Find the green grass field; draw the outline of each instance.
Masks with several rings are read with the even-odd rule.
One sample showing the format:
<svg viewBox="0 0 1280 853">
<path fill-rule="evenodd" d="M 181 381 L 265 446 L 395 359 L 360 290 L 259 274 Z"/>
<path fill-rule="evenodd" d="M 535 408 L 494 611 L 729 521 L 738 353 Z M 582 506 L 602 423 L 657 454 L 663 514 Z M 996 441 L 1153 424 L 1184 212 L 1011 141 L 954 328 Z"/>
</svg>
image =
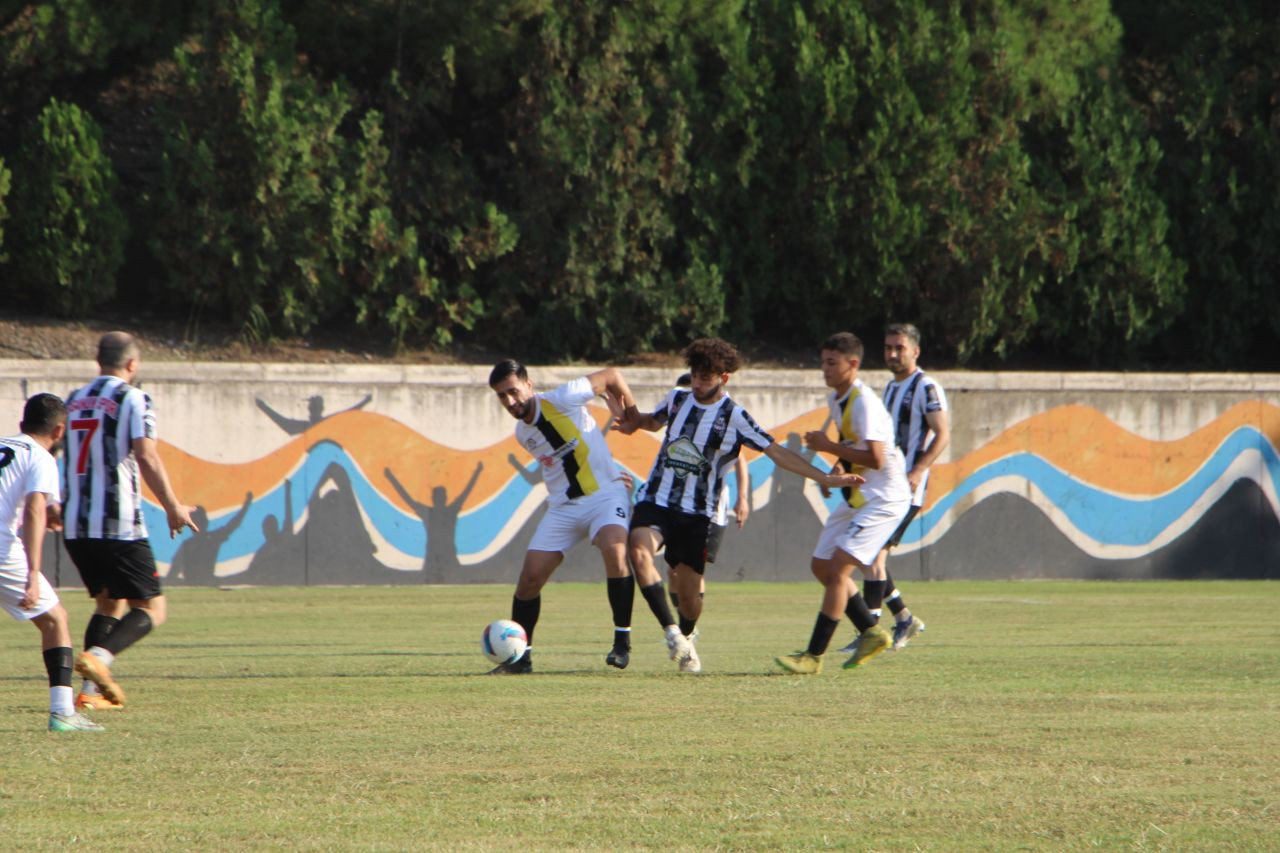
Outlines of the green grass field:
<svg viewBox="0 0 1280 853">
<path fill-rule="evenodd" d="M 907 649 L 846 673 L 834 651 L 820 677 L 787 676 L 775 668 L 771 656 L 804 646 L 819 601 L 817 584 L 713 584 L 701 628 L 704 674 L 680 676 L 666 659 L 659 630 L 638 596 L 632 666 L 622 673 L 603 665 L 611 634 L 604 585 L 555 584 L 546 589 L 532 678 L 489 678 L 477 645 L 483 624 L 508 612 L 511 589 L 505 586 L 319 589 L 174 590 L 169 624 L 121 657 L 115 670 L 131 701 L 126 711 L 98 713 L 105 735 L 46 733 L 47 693 L 33 628 L 13 623 L 0 646 L 0 847 L 7 849 L 816 849 L 1280 849 L 1280 584 L 1261 582 L 1057 583 L 950 582 L 912 585 L 904 591 L 929 630 Z M 71 589 L 62 593 L 79 635 L 89 612 L 86 598 Z"/>
</svg>

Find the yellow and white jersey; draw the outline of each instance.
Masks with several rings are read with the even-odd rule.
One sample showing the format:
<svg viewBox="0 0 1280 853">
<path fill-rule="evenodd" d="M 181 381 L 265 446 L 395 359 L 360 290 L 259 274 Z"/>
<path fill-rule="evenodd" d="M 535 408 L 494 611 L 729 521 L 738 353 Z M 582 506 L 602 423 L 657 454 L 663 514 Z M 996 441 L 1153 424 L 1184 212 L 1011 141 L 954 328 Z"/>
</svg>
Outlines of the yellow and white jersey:
<svg viewBox="0 0 1280 853">
<path fill-rule="evenodd" d="M 546 393 L 539 393 L 534 396 L 535 416 L 532 424 L 519 420 L 516 425 L 516 437 L 522 447 L 540 462 L 544 481 L 548 491 L 548 504 L 556 505 L 591 494 L 621 477 L 604 437 L 585 405 L 596 396 L 588 379 L 581 377 Z"/>
<path fill-rule="evenodd" d="M 841 459 L 841 465 L 845 471 L 863 476 L 867 482 L 857 487 L 841 489 L 848 506 L 858 508 L 870 501 L 897 501 L 910 499 L 910 490 L 906 477 L 903 456 L 896 444 L 892 421 L 881 400 L 864 385 L 860 379 L 855 379 L 849 390 L 842 396 L 831 393 L 828 400 L 832 419 L 837 427 L 840 443 L 859 450 L 867 450 L 867 441 L 880 441 L 884 447 L 884 463 L 879 470 L 867 469 Z"/>
</svg>

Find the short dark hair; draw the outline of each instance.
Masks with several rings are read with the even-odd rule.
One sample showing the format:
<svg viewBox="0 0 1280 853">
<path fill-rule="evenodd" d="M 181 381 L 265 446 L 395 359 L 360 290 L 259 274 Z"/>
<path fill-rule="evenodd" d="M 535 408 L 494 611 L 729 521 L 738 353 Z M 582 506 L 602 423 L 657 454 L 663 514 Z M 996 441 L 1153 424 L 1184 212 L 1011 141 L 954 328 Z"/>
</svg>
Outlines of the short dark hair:
<svg viewBox="0 0 1280 853">
<path fill-rule="evenodd" d="M 515 375 L 522 381 L 528 381 L 528 375 L 526 367 L 518 361 L 513 359 L 504 359 L 496 364 L 491 371 L 489 378 L 489 384 L 492 388 L 511 375 Z"/>
<path fill-rule="evenodd" d="M 692 374 L 687 372 L 680 375 L 674 384 L 678 387 L 690 387 L 692 383 Z"/>
<path fill-rule="evenodd" d="M 695 341 L 687 347 L 684 353 L 687 365 L 693 374 L 709 372 L 715 374 L 732 373 L 737 371 L 741 364 L 740 356 L 732 344 L 719 338 L 702 338 Z"/>
<path fill-rule="evenodd" d="M 863 344 L 857 336 L 850 332 L 839 332 L 828 337 L 820 347 L 820 351 L 837 351 L 848 357 L 855 357 L 861 360 L 864 354 Z"/>
<path fill-rule="evenodd" d="M 67 410 L 61 398 L 51 393 L 39 393 L 29 398 L 26 402 L 20 427 L 22 432 L 32 435 L 48 435 L 59 424 L 66 420 Z"/>
<path fill-rule="evenodd" d="M 139 351 L 135 339 L 126 332 L 114 331 L 103 334 L 99 341 L 97 353 L 97 362 L 101 367 L 110 368 L 119 368 L 124 366 L 131 357 L 136 357 Z"/>
<path fill-rule="evenodd" d="M 898 335 L 903 335 L 909 338 L 918 347 L 921 342 L 921 335 L 919 329 L 911 323 L 891 323 L 885 329 L 885 336 Z"/>
</svg>

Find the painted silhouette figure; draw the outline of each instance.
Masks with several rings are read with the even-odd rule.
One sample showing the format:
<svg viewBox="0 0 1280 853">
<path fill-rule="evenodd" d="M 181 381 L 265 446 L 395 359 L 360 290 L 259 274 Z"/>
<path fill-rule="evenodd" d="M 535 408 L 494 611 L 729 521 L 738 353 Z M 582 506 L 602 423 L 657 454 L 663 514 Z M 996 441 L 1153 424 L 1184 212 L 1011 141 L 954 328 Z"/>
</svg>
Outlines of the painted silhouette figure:
<svg viewBox="0 0 1280 853">
<path fill-rule="evenodd" d="M 304 581 L 306 550 L 301 536 L 294 532 L 291 480 L 284 479 L 284 509 L 282 519 L 268 514 L 262 522 L 263 545 L 256 551 L 245 573 L 246 577 L 253 582 L 282 583 L 299 583 Z"/>
<path fill-rule="evenodd" d="M 433 487 L 431 504 L 423 504 L 411 497 L 389 468 L 384 468 L 384 474 L 400 496 L 422 520 L 427 540 L 423 569 L 425 581 L 429 583 L 442 583 L 462 569 L 457 557 L 456 540 L 456 524 L 462 508 L 474 487 L 483 468 L 483 463 L 478 463 L 468 482 L 453 501 L 448 501 L 446 489 L 442 486 Z"/>
<path fill-rule="evenodd" d="M 333 415 L 324 415 L 324 402 L 322 397 L 316 395 L 308 398 L 308 420 L 292 419 L 284 416 L 274 410 L 260 398 L 255 398 L 255 403 L 272 421 L 289 435 L 297 435 L 314 426 Z M 364 399 L 352 406 L 335 414 L 361 409 L 372 400 L 372 395 L 366 395 Z"/>
<path fill-rule="evenodd" d="M 188 585 L 212 584 L 215 580 L 217 559 L 220 548 L 242 523 L 252 503 L 252 492 L 245 495 L 244 505 L 228 522 L 216 529 L 209 529 L 207 509 L 198 505 L 191 515 L 199 530 L 180 545 L 171 564 L 168 580 L 182 579 Z"/>
<path fill-rule="evenodd" d="M 317 482 L 308 505 L 308 520 L 304 532 L 306 539 L 306 583 L 364 583 L 398 577 L 405 573 L 391 571 L 374 557 L 377 548 L 366 527 L 349 475 L 337 462 L 329 464 Z"/>
<path fill-rule="evenodd" d="M 520 476 L 531 486 L 536 486 L 542 482 L 542 477 L 540 471 L 540 466 L 536 466 L 534 470 L 530 470 L 524 466 L 514 453 L 509 453 L 507 457 L 508 461 Z"/>
</svg>

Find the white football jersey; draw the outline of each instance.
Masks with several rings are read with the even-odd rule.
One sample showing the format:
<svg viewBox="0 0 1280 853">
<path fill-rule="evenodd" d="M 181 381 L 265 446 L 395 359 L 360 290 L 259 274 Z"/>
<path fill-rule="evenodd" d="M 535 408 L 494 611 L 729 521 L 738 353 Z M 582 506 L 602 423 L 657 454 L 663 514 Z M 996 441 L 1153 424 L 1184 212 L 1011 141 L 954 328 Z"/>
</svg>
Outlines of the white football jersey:
<svg viewBox="0 0 1280 853">
<path fill-rule="evenodd" d="M 580 377 L 549 392 L 534 394 L 535 416 L 532 424 L 517 420 L 515 435 L 522 447 L 541 463 L 544 482 L 548 491 L 548 504 L 556 505 L 594 493 L 604 485 L 621 478 L 603 434 L 585 405 L 596 396 L 587 377 Z"/>
<path fill-rule="evenodd" d="M 49 503 L 57 503 L 61 501 L 56 462 L 51 454 L 27 435 L 21 434 L 0 439 L 0 564 L 22 562 L 27 558 L 20 533 L 27 496 L 33 493 L 44 493 Z"/>
<path fill-rule="evenodd" d="M 849 390 L 838 398 L 833 390 L 828 399 L 831 416 L 838 429 L 840 442 L 858 450 L 867 450 L 867 441 L 878 441 L 884 444 L 884 463 L 879 470 L 867 469 L 840 459 L 841 465 L 845 471 L 863 476 L 867 481 L 859 486 L 842 488 L 842 495 L 851 507 L 857 508 L 872 500 L 896 501 L 910 499 L 910 489 L 906 479 L 903 456 L 895 443 L 892 423 L 883 404 L 863 383 L 861 379 L 855 379 Z"/>
</svg>

